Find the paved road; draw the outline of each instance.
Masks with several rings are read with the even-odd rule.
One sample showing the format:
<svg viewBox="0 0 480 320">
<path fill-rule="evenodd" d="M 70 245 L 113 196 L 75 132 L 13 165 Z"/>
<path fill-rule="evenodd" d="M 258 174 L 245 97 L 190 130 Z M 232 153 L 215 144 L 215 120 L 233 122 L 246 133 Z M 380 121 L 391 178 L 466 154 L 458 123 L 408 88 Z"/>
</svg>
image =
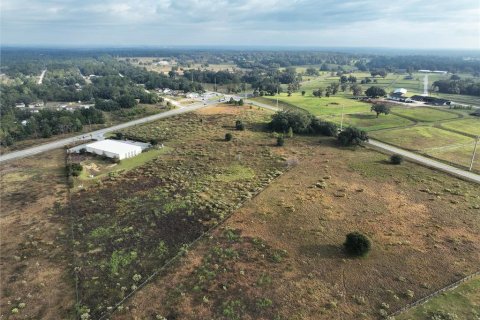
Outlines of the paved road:
<svg viewBox="0 0 480 320">
<path fill-rule="evenodd" d="M 420 155 L 403 149 L 386 144 L 376 140 L 370 139 L 367 145 L 368 145 L 383 152 L 393 153 L 402 155 L 405 158 L 413 162 L 448 173 L 463 179 L 473 182 L 480 183 L 480 175 L 448 165 L 443 163 Z M 279 110 L 275 107 L 267 104 L 254 101 L 248 100 L 248 103 L 271 110 L 275 111 Z"/>
<path fill-rule="evenodd" d="M 386 144 L 376 140 L 370 139 L 368 145 L 378 149 L 392 153 L 399 154 L 410 161 L 422 164 L 422 165 L 443 171 L 469 181 L 480 183 L 480 175 L 448 165 L 443 163 L 420 155 L 409 151 Z"/>
<path fill-rule="evenodd" d="M 209 102 L 200 102 L 177 109 L 170 110 L 162 113 L 131 121 L 110 127 L 68 138 L 63 139 L 22 150 L 11 152 L 6 154 L 0 155 L 0 163 L 11 160 L 25 157 L 51 150 L 63 147 L 68 144 L 85 140 L 89 140 L 93 137 L 101 137 L 106 133 L 145 123 L 153 121 L 196 110 L 205 107 L 203 106 L 219 103 L 215 101 Z"/>
</svg>

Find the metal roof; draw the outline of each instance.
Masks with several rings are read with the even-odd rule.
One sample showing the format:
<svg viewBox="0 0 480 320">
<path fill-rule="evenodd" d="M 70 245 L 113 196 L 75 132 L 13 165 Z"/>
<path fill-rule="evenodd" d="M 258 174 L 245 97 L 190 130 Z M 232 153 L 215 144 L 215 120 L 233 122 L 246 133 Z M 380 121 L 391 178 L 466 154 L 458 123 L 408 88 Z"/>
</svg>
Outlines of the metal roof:
<svg viewBox="0 0 480 320">
<path fill-rule="evenodd" d="M 135 151 L 140 152 L 143 150 L 140 146 L 134 145 L 130 143 L 126 143 L 121 141 L 107 139 L 105 140 L 97 141 L 86 145 L 86 147 L 94 148 L 100 150 L 117 154 L 123 154 L 129 152 Z"/>
</svg>

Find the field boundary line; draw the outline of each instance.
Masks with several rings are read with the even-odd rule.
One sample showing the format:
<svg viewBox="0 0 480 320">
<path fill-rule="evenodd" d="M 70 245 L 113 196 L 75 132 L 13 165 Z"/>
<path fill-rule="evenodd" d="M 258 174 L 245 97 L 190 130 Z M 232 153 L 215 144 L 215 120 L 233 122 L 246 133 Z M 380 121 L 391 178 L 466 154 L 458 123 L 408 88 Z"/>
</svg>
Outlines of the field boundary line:
<svg viewBox="0 0 480 320">
<path fill-rule="evenodd" d="M 124 302 L 130 298 L 144 287 L 154 278 L 171 265 L 186 254 L 184 250 L 179 250 L 179 252 L 172 257 L 163 264 L 160 268 L 155 271 L 149 276 L 143 282 L 138 285 L 136 289 L 132 291 L 121 300 L 113 306 L 111 310 L 109 310 L 100 316 L 97 320 L 107 319 L 108 316 L 113 314 Z M 286 173 L 292 168 L 296 166 L 294 165 L 288 166 L 287 164 L 286 170 L 279 175 L 272 179 L 268 185 L 256 193 L 249 199 L 239 204 L 229 213 L 217 224 L 208 229 L 204 232 L 198 237 L 191 242 L 182 246 L 182 248 L 189 249 L 191 248 L 201 240 L 202 240 L 224 224 L 230 217 L 234 215 L 237 210 L 244 206 L 244 204 L 254 199 L 268 188 L 273 182 Z"/>
<path fill-rule="evenodd" d="M 423 297 L 422 298 L 407 305 L 390 314 L 391 318 L 392 317 L 399 315 L 404 312 L 412 308 L 425 303 L 432 298 L 437 296 L 442 293 L 448 290 L 453 289 L 457 287 L 461 284 L 477 276 L 480 276 L 480 271 L 478 271 L 458 280 L 453 283 L 435 291 L 434 292 Z"/>
<path fill-rule="evenodd" d="M 76 301 L 75 306 L 75 318 L 79 319 L 78 309 L 80 301 L 79 288 L 79 281 L 78 277 L 76 261 L 75 244 L 75 239 L 74 220 L 72 204 L 71 199 L 71 191 L 70 182 L 73 181 L 73 177 L 69 175 L 68 166 L 70 164 L 71 156 L 67 148 L 64 149 L 65 153 L 65 173 L 67 192 L 67 204 L 69 216 L 70 224 L 70 234 L 71 232 L 70 238 L 72 250 L 72 259 L 73 271 L 75 286 L 75 296 Z"/>
</svg>

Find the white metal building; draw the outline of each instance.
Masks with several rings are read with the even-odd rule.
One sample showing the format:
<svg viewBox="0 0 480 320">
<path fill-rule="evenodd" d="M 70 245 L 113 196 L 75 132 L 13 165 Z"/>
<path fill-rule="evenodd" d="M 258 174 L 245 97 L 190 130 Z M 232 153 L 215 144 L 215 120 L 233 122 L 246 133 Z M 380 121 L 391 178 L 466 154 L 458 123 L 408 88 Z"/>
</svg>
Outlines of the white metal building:
<svg viewBox="0 0 480 320">
<path fill-rule="evenodd" d="M 140 146 L 129 143 L 125 143 L 121 141 L 107 139 L 84 145 L 87 152 L 96 154 L 100 155 L 104 155 L 110 158 L 115 158 L 120 160 L 133 157 L 141 153 L 142 149 Z"/>
</svg>

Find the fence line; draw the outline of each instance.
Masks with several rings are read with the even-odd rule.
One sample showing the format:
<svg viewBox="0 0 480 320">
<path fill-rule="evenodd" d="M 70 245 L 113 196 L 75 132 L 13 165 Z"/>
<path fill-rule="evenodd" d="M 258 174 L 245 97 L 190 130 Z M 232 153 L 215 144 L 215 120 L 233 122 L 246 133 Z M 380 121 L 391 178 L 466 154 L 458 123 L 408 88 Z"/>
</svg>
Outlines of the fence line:
<svg viewBox="0 0 480 320">
<path fill-rule="evenodd" d="M 174 262 L 184 255 L 184 250 L 181 250 L 170 259 L 165 262 L 160 268 L 155 271 L 133 290 L 121 300 L 117 303 L 109 310 L 108 310 L 99 317 L 98 320 L 107 319 L 107 317 L 117 310 L 119 306 L 120 306 L 148 283 L 161 272 L 165 270 L 168 267 Z M 188 244 L 184 244 L 183 248 L 188 249 L 192 248 L 195 244 L 207 236 L 216 229 L 223 225 L 231 216 L 249 200 L 251 201 L 259 195 L 270 186 L 271 183 L 278 178 L 283 175 L 296 165 L 287 166 L 287 167 L 281 174 L 273 178 L 264 188 L 260 190 L 256 193 L 249 199 L 241 203 L 238 203 L 236 207 L 232 208 L 231 212 L 226 215 L 219 223 L 213 226 L 209 229 L 204 232 L 198 237 Z M 76 277 L 77 281 L 78 279 L 77 275 Z"/>
<path fill-rule="evenodd" d="M 71 236 L 70 234 L 71 239 L 70 239 L 72 246 L 72 260 L 74 277 L 75 287 L 76 302 L 75 309 L 76 307 L 75 314 L 75 318 L 79 318 L 77 310 L 80 300 L 79 296 L 78 279 L 78 273 L 76 264 L 75 241 L 74 219 L 72 207 L 71 203 L 71 184 L 73 181 L 73 177 L 69 173 L 68 166 L 70 163 L 70 154 L 67 148 L 65 148 L 65 170 L 66 186 L 67 190 L 66 192 L 67 198 L 67 202 L 66 204 L 68 208 L 70 223 L 70 230 Z"/>
<path fill-rule="evenodd" d="M 457 281 L 438 290 L 422 298 L 403 307 L 391 314 L 389 315 L 392 317 L 396 316 L 414 307 L 425 303 L 432 298 L 446 291 L 454 288 L 458 286 L 462 283 L 467 281 L 477 276 L 480 276 L 480 271 L 478 271 L 458 280 Z"/>
</svg>

